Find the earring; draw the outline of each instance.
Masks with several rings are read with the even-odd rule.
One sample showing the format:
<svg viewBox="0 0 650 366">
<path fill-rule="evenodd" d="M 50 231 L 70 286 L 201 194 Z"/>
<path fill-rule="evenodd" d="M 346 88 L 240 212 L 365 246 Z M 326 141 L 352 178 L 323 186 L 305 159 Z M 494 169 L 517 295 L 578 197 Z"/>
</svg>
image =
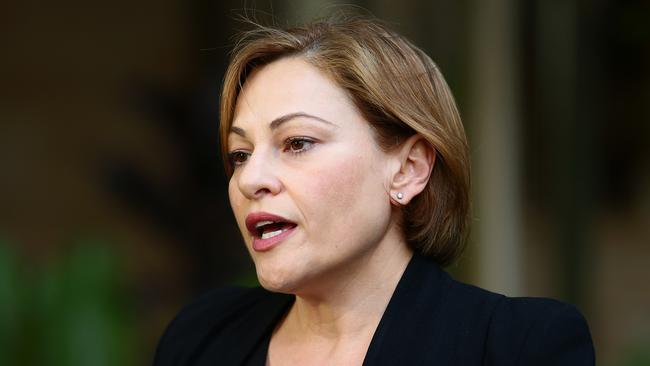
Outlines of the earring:
<svg viewBox="0 0 650 366">
<path fill-rule="evenodd" d="M 403 199 L 403 197 L 404 197 L 402 192 L 397 192 L 396 197 L 399 200 Z"/>
</svg>

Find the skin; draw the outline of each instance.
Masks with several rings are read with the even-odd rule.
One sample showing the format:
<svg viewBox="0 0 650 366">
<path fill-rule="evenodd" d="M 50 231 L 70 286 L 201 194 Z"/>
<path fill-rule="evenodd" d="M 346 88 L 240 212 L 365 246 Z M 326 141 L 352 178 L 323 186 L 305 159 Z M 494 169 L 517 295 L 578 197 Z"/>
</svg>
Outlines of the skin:
<svg viewBox="0 0 650 366">
<path fill-rule="evenodd" d="M 377 144 L 370 127 L 345 92 L 323 73 L 300 57 L 281 59 L 253 72 L 246 82 L 238 99 L 227 145 L 236 166 L 229 184 L 230 202 L 247 247 L 255 264 L 260 284 L 272 291 L 295 294 L 296 301 L 272 335 L 268 358 L 269 364 L 361 364 L 376 328 L 395 288 L 412 255 L 397 224 L 401 214 L 398 206 L 407 203 L 425 187 L 435 160 L 434 151 L 416 134 L 398 148 L 384 153 Z M 252 248 L 252 237 L 245 225 L 246 215 L 260 211 L 279 215 L 297 224 L 292 234 L 267 251 L 259 252 Z M 395 197 L 399 191 L 405 196 L 398 202 Z M 298 112 L 312 116 L 294 116 Z"/>
</svg>

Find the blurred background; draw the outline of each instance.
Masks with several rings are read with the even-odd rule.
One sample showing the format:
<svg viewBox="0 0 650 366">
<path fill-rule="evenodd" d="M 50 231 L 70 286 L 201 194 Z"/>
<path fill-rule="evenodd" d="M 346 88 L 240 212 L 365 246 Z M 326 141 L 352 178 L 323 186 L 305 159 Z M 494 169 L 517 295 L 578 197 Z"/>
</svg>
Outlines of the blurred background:
<svg viewBox="0 0 650 366">
<path fill-rule="evenodd" d="M 253 285 L 256 277 L 230 212 L 218 145 L 218 106 L 220 85 L 234 34 L 244 27 L 235 20 L 244 11 L 280 25 L 307 20 L 337 9 L 338 1 L 235 1 L 183 0 L 95 1 L 66 0 L 58 2 L 20 0 L 0 4 L 0 334 L 0 365 L 148 365 L 159 336 L 180 307 L 210 288 L 232 284 Z M 346 1 L 382 18 L 421 47 L 439 64 L 456 96 L 470 138 L 474 169 L 475 226 L 467 252 L 449 271 L 461 280 L 510 295 L 555 297 L 577 305 L 589 321 L 600 365 L 650 365 L 650 24 L 649 1 L 506 0 Z"/>
</svg>

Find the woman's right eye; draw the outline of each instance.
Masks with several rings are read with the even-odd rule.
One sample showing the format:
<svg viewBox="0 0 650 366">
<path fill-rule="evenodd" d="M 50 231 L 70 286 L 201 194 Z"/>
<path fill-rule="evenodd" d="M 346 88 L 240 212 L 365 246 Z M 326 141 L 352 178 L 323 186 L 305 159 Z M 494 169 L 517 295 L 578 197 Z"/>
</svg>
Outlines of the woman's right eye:
<svg viewBox="0 0 650 366">
<path fill-rule="evenodd" d="M 230 160 L 232 164 L 236 167 L 241 165 L 245 163 L 248 158 L 250 154 L 250 153 L 244 151 L 238 150 L 230 153 L 229 154 Z"/>
</svg>

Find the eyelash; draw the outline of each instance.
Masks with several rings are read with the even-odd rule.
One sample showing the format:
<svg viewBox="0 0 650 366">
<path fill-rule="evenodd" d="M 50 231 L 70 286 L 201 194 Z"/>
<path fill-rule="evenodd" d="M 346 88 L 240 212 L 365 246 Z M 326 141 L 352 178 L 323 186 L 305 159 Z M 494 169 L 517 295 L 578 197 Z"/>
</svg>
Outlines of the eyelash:
<svg viewBox="0 0 650 366">
<path fill-rule="evenodd" d="M 284 141 L 282 152 L 288 152 L 295 156 L 302 154 L 310 150 L 316 142 L 310 138 L 299 136 L 294 137 L 290 137 Z M 229 159 L 233 167 L 237 168 L 239 166 L 243 165 L 250 156 L 252 154 L 243 150 L 236 150 L 229 153 Z M 292 150 L 291 145 L 296 142 L 300 142 L 306 145 L 296 151 Z M 242 157 L 246 156 L 246 160 L 242 161 L 237 161 L 238 158 L 242 158 Z"/>
<path fill-rule="evenodd" d="M 250 155 L 251 154 L 247 152 L 242 150 L 236 150 L 234 151 L 233 151 L 228 154 L 231 165 L 235 168 L 244 164 L 245 160 L 243 161 L 237 161 L 237 158 L 240 157 L 246 156 L 246 161 Z"/>
<path fill-rule="evenodd" d="M 295 155 L 298 155 L 306 152 L 310 150 L 315 142 L 314 140 L 306 137 L 297 136 L 299 137 L 291 137 L 284 141 L 284 147 L 283 151 L 287 151 Z M 308 147 L 303 147 L 296 151 L 292 151 L 291 149 L 291 145 L 295 142 L 301 142 L 308 145 Z"/>
</svg>

